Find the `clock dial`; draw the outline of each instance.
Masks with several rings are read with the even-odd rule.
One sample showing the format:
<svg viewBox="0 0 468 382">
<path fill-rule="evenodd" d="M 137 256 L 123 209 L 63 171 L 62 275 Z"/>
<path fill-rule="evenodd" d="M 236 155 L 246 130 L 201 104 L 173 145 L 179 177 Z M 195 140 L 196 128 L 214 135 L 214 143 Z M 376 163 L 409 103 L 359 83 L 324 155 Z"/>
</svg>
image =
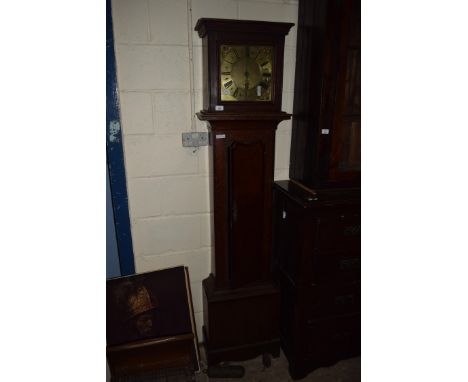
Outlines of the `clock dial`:
<svg viewBox="0 0 468 382">
<path fill-rule="evenodd" d="M 272 97 L 271 90 L 271 83 L 273 67 L 273 46 L 234 45 L 220 45 L 220 79 L 221 101 L 271 101 Z"/>
</svg>

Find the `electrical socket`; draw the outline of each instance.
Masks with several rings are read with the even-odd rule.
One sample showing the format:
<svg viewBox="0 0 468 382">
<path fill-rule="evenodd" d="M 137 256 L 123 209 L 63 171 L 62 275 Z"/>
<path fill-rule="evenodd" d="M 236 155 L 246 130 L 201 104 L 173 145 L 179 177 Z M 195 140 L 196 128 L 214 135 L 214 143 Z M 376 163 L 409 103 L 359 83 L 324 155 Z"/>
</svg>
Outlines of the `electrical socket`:
<svg viewBox="0 0 468 382">
<path fill-rule="evenodd" d="M 204 146 L 208 145 L 208 133 L 206 132 L 185 132 L 187 133 L 182 133 L 182 143 L 183 147 L 195 147 Z"/>
</svg>

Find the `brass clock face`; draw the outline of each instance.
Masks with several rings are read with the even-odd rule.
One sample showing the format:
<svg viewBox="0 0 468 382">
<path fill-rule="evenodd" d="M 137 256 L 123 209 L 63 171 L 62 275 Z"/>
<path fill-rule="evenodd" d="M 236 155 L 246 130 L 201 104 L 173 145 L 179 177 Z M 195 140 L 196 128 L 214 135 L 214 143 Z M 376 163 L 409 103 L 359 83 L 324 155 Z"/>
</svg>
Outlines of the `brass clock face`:
<svg viewBox="0 0 468 382">
<path fill-rule="evenodd" d="M 220 72 L 219 76 L 220 82 L 221 101 L 272 101 L 272 96 L 271 86 L 273 67 L 273 46 L 240 45 L 220 45 Z"/>
</svg>

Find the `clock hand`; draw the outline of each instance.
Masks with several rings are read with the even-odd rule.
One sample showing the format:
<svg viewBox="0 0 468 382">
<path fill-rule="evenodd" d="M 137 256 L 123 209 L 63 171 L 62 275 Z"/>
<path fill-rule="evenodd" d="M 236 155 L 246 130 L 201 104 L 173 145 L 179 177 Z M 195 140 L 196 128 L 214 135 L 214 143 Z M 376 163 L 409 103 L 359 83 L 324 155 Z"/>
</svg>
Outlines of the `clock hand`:
<svg viewBox="0 0 468 382">
<path fill-rule="evenodd" d="M 245 60 L 245 73 L 244 71 L 245 79 L 245 97 L 246 100 L 248 96 L 247 95 L 249 80 L 249 72 L 247 70 L 247 60 Z"/>
</svg>

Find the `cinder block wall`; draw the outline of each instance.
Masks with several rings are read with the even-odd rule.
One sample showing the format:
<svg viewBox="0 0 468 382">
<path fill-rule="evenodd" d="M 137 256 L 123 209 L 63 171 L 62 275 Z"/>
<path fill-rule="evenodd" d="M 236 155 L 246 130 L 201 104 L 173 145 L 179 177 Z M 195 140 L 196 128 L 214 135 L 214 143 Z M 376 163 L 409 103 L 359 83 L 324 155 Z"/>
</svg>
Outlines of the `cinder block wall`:
<svg viewBox="0 0 468 382">
<path fill-rule="evenodd" d="M 131 224 L 136 270 L 142 272 L 178 265 L 189 266 L 197 327 L 200 341 L 203 315 L 201 280 L 209 275 L 211 267 L 212 235 L 210 224 L 208 157 L 207 146 L 195 153 L 189 148 L 182 148 L 180 133 L 191 130 L 191 110 L 189 38 L 193 41 L 193 55 L 195 111 L 200 111 L 202 102 L 201 40 L 194 31 L 188 31 L 188 0 L 112 0 L 118 85 L 121 105 L 121 116 Z M 298 0 L 191 0 L 193 26 L 202 17 L 291 22 L 297 24 Z M 292 113 L 295 59 L 296 25 L 286 38 L 283 93 L 283 110 Z M 291 134 L 291 121 L 284 121 L 279 126 L 276 136 L 275 179 L 286 179 L 288 175 Z M 205 122 L 196 121 L 197 131 L 207 131 Z"/>
</svg>

